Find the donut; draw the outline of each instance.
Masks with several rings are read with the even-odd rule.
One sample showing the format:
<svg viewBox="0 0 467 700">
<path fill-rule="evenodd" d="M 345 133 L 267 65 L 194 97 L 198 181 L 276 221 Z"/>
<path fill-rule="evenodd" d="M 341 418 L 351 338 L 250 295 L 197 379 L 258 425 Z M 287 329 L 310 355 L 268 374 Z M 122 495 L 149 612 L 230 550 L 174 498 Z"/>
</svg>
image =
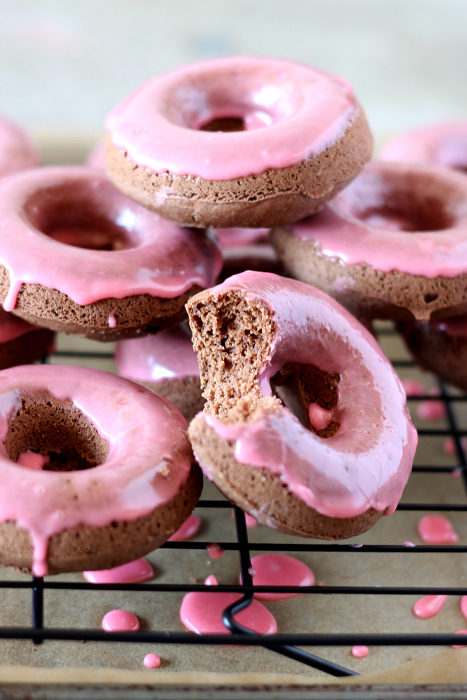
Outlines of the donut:
<svg viewBox="0 0 467 700">
<path fill-rule="evenodd" d="M 445 167 L 467 172 L 467 121 L 438 124 L 410 131 L 392 139 L 384 146 L 379 155 L 379 159 L 386 161 L 413 162 L 424 164 L 439 165 Z"/>
<path fill-rule="evenodd" d="M 195 291 L 212 285 L 222 266 L 221 256 L 212 237 L 204 231 L 183 229 L 134 203 L 113 187 L 101 171 L 75 166 L 36 169 L 17 174 L 0 182 L 0 298 L 4 308 L 32 323 L 55 330 L 105 341 L 131 337 L 175 326 L 185 318 L 184 304 Z"/>
<path fill-rule="evenodd" d="M 78 367 L 42 365 L 29 365 L 5 370 L 0 373 L 0 461 L 2 472 L 0 487 L 0 563 L 33 572 L 37 576 L 54 573 L 111 568 L 142 556 L 164 543 L 191 513 L 201 492 L 201 475 L 193 460 L 186 434 L 187 422 L 173 404 L 145 388 L 106 372 Z"/>
<path fill-rule="evenodd" d="M 282 266 L 274 249 L 268 242 L 270 228 L 250 228 L 233 227 L 226 229 L 213 228 L 212 232 L 216 237 L 222 253 L 223 265 L 219 280 L 222 281 L 233 275 L 249 270 L 281 274 Z"/>
<path fill-rule="evenodd" d="M 0 116 L 0 178 L 24 170 L 35 167 L 39 164 L 39 153 L 25 132 L 19 126 Z"/>
<path fill-rule="evenodd" d="M 106 171 L 112 182 L 134 200 L 183 225 L 203 227 L 263 227 L 283 224 L 300 219 L 316 211 L 350 181 L 371 157 L 372 139 L 365 117 L 347 81 L 302 64 L 265 58 L 231 57 L 199 63 L 158 76 L 140 87 L 110 112 L 106 119 L 107 140 Z"/>
<path fill-rule="evenodd" d="M 0 307 L 0 370 L 23 364 L 28 364 L 40 359 L 50 351 L 53 345 L 54 337 L 53 331 L 34 326 L 11 314 L 6 312 Z"/>
<path fill-rule="evenodd" d="M 197 459 L 204 472 L 228 499 L 256 518 L 261 523 L 288 534 L 327 539 L 349 538 L 370 528 L 382 515 L 394 512 L 410 473 L 418 436 L 409 418 L 402 384 L 374 338 L 346 310 L 322 292 L 300 282 L 265 273 L 246 272 L 192 298 L 187 306 L 206 404 L 204 412 L 197 415 L 190 424 L 188 433 Z"/>
<path fill-rule="evenodd" d="M 115 361 L 120 375 L 126 378 L 140 383 L 167 398 L 177 406 L 188 422 L 205 406 L 201 393 L 198 362 L 196 354 L 193 349 L 190 330 L 185 323 L 173 329 L 149 336 L 120 341 L 115 345 Z"/>
<path fill-rule="evenodd" d="M 427 321 L 431 318 L 445 317 L 467 313 L 467 179 L 459 173 L 436 166 L 373 162 L 366 166 L 352 184 L 321 212 L 289 227 L 276 227 L 271 233 L 271 240 L 288 274 L 326 292 L 358 316 L 405 321 L 416 320 Z"/>
</svg>

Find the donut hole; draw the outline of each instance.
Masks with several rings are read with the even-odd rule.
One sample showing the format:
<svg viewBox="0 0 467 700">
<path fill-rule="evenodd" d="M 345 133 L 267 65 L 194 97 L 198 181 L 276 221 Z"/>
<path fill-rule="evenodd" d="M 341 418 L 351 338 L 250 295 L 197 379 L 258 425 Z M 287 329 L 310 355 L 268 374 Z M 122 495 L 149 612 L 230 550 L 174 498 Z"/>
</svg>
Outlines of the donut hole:
<svg viewBox="0 0 467 700">
<path fill-rule="evenodd" d="M 106 460 L 109 450 L 109 443 L 101 437 L 92 423 L 71 401 L 60 401 L 48 393 L 39 396 L 23 397 L 21 403 L 10 420 L 4 446 L 9 458 L 16 463 L 21 455 L 33 453 L 49 458 L 41 469 L 56 471 L 72 471 L 92 468 L 101 464 Z"/>
<path fill-rule="evenodd" d="M 200 131 L 215 132 L 233 132 L 245 130 L 245 123 L 243 119 L 239 117 L 224 117 L 226 118 L 213 119 L 200 127 Z"/>
<path fill-rule="evenodd" d="M 104 205 L 98 200 L 108 196 L 108 192 L 100 191 L 98 187 L 92 188 L 92 179 L 88 187 L 80 185 L 75 187 L 69 182 L 36 191 L 27 201 L 24 207 L 24 211 L 30 223 L 42 233 L 60 243 L 89 250 L 114 251 L 129 249 L 135 246 L 134 234 L 131 229 L 131 224 L 134 218 L 128 211 L 116 210 L 111 217 L 103 211 Z"/>
<path fill-rule="evenodd" d="M 345 214 L 349 215 L 369 225 L 391 231 L 423 232 L 444 230 L 454 225 L 457 213 L 461 211 L 463 195 L 458 187 L 444 178 L 437 178 L 432 171 L 425 172 L 420 168 L 403 167 L 398 170 L 391 164 L 378 163 L 363 171 L 335 200 L 338 209 Z"/>
</svg>

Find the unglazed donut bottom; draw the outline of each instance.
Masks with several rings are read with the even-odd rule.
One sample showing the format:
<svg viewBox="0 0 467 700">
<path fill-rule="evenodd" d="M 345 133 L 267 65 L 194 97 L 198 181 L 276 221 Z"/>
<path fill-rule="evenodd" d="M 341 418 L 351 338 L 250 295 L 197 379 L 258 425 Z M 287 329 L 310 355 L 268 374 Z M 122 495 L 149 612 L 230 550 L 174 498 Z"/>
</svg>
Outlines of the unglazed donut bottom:
<svg viewBox="0 0 467 700">
<path fill-rule="evenodd" d="M 104 341 L 133 337 L 175 326 L 185 318 L 184 304 L 193 293 L 212 284 L 221 268 L 221 257 L 214 241 L 203 231 L 182 229 L 127 199 L 110 184 L 102 172 L 82 167 L 32 169 L 0 182 L 0 210 L 3 226 L 0 238 L 0 295 L 4 308 L 31 322 L 51 329 Z"/>
<path fill-rule="evenodd" d="M 330 539 L 350 537 L 369 528 L 381 515 L 393 513 L 409 475 L 418 437 L 410 421 L 401 384 L 375 340 L 350 314 L 323 293 L 299 282 L 264 273 L 246 272 L 194 297 L 187 305 L 206 403 L 205 410 L 190 423 L 189 436 L 202 470 L 230 500 L 254 516 L 261 523 L 290 534 Z M 328 416 L 325 423 L 312 422 L 310 405 Z"/>
<path fill-rule="evenodd" d="M 367 165 L 353 183 L 320 213 L 292 226 L 272 229 L 271 240 L 289 275 L 323 290 L 359 317 L 423 321 L 462 314 L 467 311 L 467 181 L 462 174 L 435 166 L 374 162 Z"/>
<path fill-rule="evenodd" d="M 365 117 L 348 83 L 342 79 L 303 65 L 270 59 L 235 57 L 195 64 L 158 77 L 138 89 L 110 113 L 106 120 L 107 138 L 106 169 L 110 180 L 129 197 L 181 225 L 201 227 L 266 227 L 298 220 L 316 211 L 350 182 L 371 157 L 372 139 Z"/>
<path fill-rule="evenodd" d="M 38 575 L 114 567 L 140 557 L 164 543 L 192 512 L 201 492 L 203 478 L 195 465 L 185 431 L 186 421 L 172 404 L 144 388 L 110 374 L 77 367 L 35 365 L 3 371 L 0 376 L 0 414 L 2 482 L 0 486 L 0 563 L 33 572 Z"/>
</svg>

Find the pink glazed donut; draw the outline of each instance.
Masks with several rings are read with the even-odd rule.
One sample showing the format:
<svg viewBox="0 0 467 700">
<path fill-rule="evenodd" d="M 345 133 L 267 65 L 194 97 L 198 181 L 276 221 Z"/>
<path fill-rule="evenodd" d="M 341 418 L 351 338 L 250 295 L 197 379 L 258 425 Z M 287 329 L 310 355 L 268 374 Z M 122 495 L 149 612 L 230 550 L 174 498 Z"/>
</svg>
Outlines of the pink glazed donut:
<svg viewBox="0 0 467 700">
<path fill-rule="evenodd" d="M 39 153 L 24 131 L 4 118 L 0 118 L 0 178 L 27 169 L 35 167 L 39 164 Z"/>
<path fill-rule="evenodd" d="M 186 434 L 187 423 L 175 406 L 152 391 L 109 373 L 78 367 L 43 365 L 30 365 L 2 371 L 0 375 L 0 465 L 2 476 L 0 487 L 0 563 L 32 571 L 36 576 L 52 573 L 110 568 L 142 556 L 161 545 L 188 517 L 200 496 L 202 481 L 199 469 L 195 466 Z"/>
<path fill-rule="evenodd" d="M 302 64 L 263 58 L 231 57 L 194 64 L 159 76 L 138 88 L 106 117 L 107 141 L 106 168 L 110 180 L 132 199 L 183 225 L 203 227 L 264 227 L 297 220 L 316 211 L 350 181 L 371 157 L 372 139 L 365 117 L 347 81 Z"/>
<path fill-rule="evenodd" d="M 368 529 L 383 515 L 393 513 L 409 476 L 417 443 L 417 433 L 409 418 L 403 386 L 375 340 L 358 321 L 327 295 L 303 283 L 265 273 L 245 272 L 193 297 L 187 304 L 207 407 L 190 424 L 189 435 L 196 457 L 204 472 L 230 500 L 255 517 L 261 523 L 289 534 L 328 539 L 351 537 Z"/>
<path fill-rule="evenodd" d="M 379 159 L 386 161 L 409 162 L 438 165 L 467 172 L 467 121 L 440 124 L 411 131 L 394 138 L 385 145 L 379 155 Z"/>
<path fill-rule="evenodd" d="M 184 304 L 193 293 L 213 284 L 222 266 L 221 256 L 213 239 L 205 231 L 184 229 L 131 201 L 112 186 L 102 172 L 82 167 L 50 167 L 19 173 L 0 182 L 0 295 L 4 308 L 33 323 L 52 329 L 105 341 L 131 337 L 172 327 L 185 318 Z"/>
</svg>

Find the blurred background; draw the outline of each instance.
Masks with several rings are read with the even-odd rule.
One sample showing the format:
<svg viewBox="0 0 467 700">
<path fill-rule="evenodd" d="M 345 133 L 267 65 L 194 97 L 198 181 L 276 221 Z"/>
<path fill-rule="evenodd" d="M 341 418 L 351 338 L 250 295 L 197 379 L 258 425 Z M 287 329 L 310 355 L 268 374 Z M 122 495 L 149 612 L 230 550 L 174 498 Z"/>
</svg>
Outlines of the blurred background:
<svg viewBox="0 0 467 700">
<path fill-rule="evenodd" d="M 175 0 L 40 0 L 3 0 L 0 6 L 0 112 L 28 128 L 38 139 L 78 137 L 90 143 L 102 137 L 105 114 L 135 87 L 152 76 L 188 62 L 235 54 L 263 55 L 302 61 L 348 78 L 353 83 L 379 144 L 398 131 L 428 123 L 467 117 L 467 2 L 463 0 Z"/>
</svg>

